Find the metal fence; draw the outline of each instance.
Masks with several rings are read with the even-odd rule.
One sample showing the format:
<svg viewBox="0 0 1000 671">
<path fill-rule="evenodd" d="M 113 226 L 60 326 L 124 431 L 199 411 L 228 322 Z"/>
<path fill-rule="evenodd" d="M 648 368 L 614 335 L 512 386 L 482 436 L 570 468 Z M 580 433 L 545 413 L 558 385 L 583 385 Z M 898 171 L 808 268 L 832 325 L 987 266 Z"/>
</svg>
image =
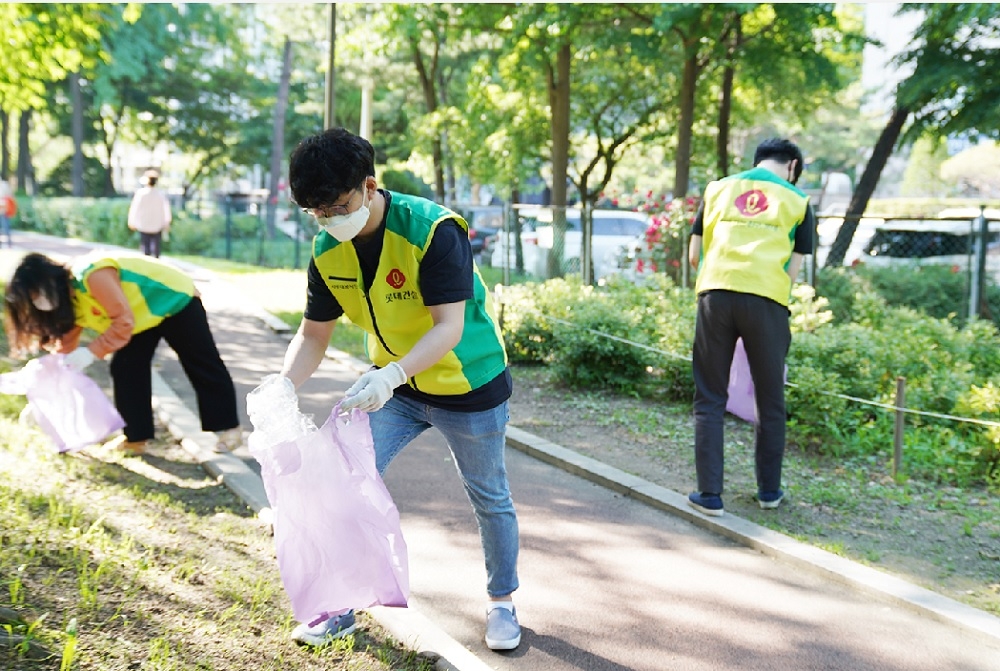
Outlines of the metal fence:
<svg viewBox="0 0 1000 671">
<path fill-rule="evenodd" d="M 983 317 L 985 308 L 984 301 L 988 287 L 1000 285 L 1000 220 L 991 219 L 981 210 L 977 216 L 969 215 L 910 218 L 888 216 L 859 218 L 853 235 L 843 255 L 842 266 L 850 268 L 881 268 L 903 270 L 914 270 L 930 266 L 944 268 L 963 280 L 965 299 L 962 305 L 955 305 L 955 312 L 967 317 Z M 822 294 L 818 270 L 825 267 L 839 232 L 845 221 L 843 217 L 820 217 L 818 223 L 817 246 L 805 269 L 808 281 Z M 919 273 L 908 277 L 919 278 Z"/>
<path fill-rule="evenodd" d="M 307 264 L 310 252 L 310 241 L 316 229 L 299 209 L 282 204 L 277 204 L 273 227 L 269 227 L 267 221 L 267 195 L 253 194 L 219 194 L 210 200 L 193 201 L 186 204 L 185 210 L 190 218 L 184 224 L 172 227 L 172 239 L 168 248 L 171 253 L 196 253 L 207 257 L 225 259 L 247 264 L 273 268 L 301 268 Z"/>
<path fill-rule="evenodd" d="M 494 231 L 479 259 L 481 266 L 499 269 L 501 284 L 547 280 L 555 277 L 580 276 L 589 284 L 599 284 L 613 275 L 637 282 L 650 273 L 667 273 L 681 287 L 691 287 L 695 279 L 687 260 L 688 227 L 673 229 L 642 213 L 624 210 L 593 210 L 591 218 L 589 241 L 583 230 L 587 219 L 580 209 L 533 206 L 504 207 L 503 228 Z M 915 269 L 929 265 L 946 268 L 964 282 L 962 301 L 952 310 L 963 317 L 984 316 L 984 299 L 990 288 L 1000 285 L 1000 212 L 977 210 L 936 217 L 866 216 L 859 219 L 841 264 L 845 268 L 884 268 Z M 813 285 L 822 294 L 821 268 L 826 267 L 830 251 L 844 222 L 844 216 L 820 216 L 817 225 L 815 253 L 806 258 L 799 280 Z M 913 275 L 914 281 L 921 281 L 920 275 Z"/>
<path fill-rule="evenodd" d="M 637 250 L 644 240 L 651 221 L 647 215 L 630 210 L 596 209 L 587 211 L 574 207 L 562 208 L 528 205 L 504 208 L 504 227 L 495 234 L 480 260 L 483 265 L 501 270 L 504 285 L 525 279 L 542 280 L 579 274 L 589 284 L 623 271 L 628 250 Z"/>
</svg>

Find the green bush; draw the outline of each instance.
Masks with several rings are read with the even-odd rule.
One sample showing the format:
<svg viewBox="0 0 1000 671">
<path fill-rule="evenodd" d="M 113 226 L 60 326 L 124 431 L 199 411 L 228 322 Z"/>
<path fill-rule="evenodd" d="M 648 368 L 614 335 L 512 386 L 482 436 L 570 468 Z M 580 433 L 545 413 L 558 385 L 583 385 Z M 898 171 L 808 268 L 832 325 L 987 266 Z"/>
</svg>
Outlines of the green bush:
<svg viewBox="0 0 1000 671">
<path fill-rule="evenodd" d="M 645 380 L 652 357 L 647 351 L 636 347 L 628 342 L 638 338 L 645 339 L 645 334 L 639 332 L 634 315 L 622 311 L 616 303 L 605 296 L 575 310 L 572 326 L 561 323 L 555 324 L 552 371 L 561 382 L 572 387 L 582 389 L 608 388 L 620 392 L 632 392 Z"/>
<path fill-rule="evenodd" d="M 503 288 L 500 298 L 502 305 L 503 332 L 510 360 L 516 363 L 546 363 L 550 361 L 553 348 L 553 330 L 558 320 L 570 320 L 574 306 L 585 303 L 593 292 L 593 287 L 584 287 L 578 278 L 559 278 L 540 283 L 529 283 Z"/>
<path fill-rule="evenodd" d="M 73 192 L 72 179 L 72 168 L 73 156 L 68 156 L 50 172 L 47 180 L 38 185 L 38 194 L 43 196 L 50 197 L 70 196 Z M 104 195 L 109 178 L 107 170 L 98 158 L 84 155 L 83 160 L 83 171 L 84 195 L 95 197 Z"/>
<path fill-rule="evenodd" d="M 968 319 L 969 277 L 967 273 L 954 271 L 951 267 L 939 265 L 905 266 L 872 268 L 862 264 L 852 269 L 841 268 L 821 270 L 817 279 L 817 292 L 828 299 L 836 321 L 841 323 L 856 320 L 855 310 L 859 296 L 877 295 L 889 305 L 909 307 L 935 318 L 952 320 L 961 327 Z M 985 290 L 986 316 L 1000 326 L 1000 289 L 992 279 L 988 279 Z"/>
<path fill-rule="evenodd" d="M 578 277 L 561 278 L 503 288 L 501 295 L 503 306 L 503 328 L 509 357 L 513 363 L 548 363 L 561 380 L 571 386 L 582 388 L 607 387 L 631 393 L 650 393 L 689 400 L 693 391 L 690 372 L 690 341 L 694 320 L 694 299 L 690 291 L 678 288 L 665 276 L 660 276 L 650 284 L 638 285 L 615 278 L 602 287 L 584 286 Z M 675 350 L 685 353 L 675 357 Z"/>
</svg>

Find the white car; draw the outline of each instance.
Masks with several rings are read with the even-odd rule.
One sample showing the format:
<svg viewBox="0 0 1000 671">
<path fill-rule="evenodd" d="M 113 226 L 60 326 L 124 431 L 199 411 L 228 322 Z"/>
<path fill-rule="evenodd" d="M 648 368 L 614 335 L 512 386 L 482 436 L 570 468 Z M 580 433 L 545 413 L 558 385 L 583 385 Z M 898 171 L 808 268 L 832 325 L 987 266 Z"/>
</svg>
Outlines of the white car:
<svg viewBox="0 0 1000 671">
<path fill-rule="evenodd" d="M 974 262 L 975 244 L 979 226 L 975 219 L 948 219 L 929 220 L 887 219 L 884 223 L 877 225 L 871 238 L 865 247 L 861 260 L 866 265 L 879 267 L 905 265 L 913 266 L 929 264 L 950 266 L 957 271 L 967 272 Z M 1000 221 L 989 221 L 986 254 L 986 270 L 996 281 L 1000 281 Z"/>
<path fill-rule="evenodd" d="M 638 212 L 623 210 L 593 210 L 592 255 L 595 280 L 618 272 L 618 260 L 623 248 L 638 236 L 644 235 L 650 223 L 648 216 Z M 526 273 L 542 278 L 548 277 L 548 259 L 553 252 L 554 240 L 551 208 L 538 207 L 534 208 L 518 208 L 518 215 L 522 222 L 521 240 L 524 260 L 523 267 Z M 579 273 L 581 269 L 583 235 L 579 208 L 569 208 L 566 213 L 567 227 L 562 258 L 562 273 Z M 495 244 L 491 261 L 494 268 L 515 268 L 515 250 L 510 243 L 513 238 L 511 233 L 502 233 Z"/>
</svg>

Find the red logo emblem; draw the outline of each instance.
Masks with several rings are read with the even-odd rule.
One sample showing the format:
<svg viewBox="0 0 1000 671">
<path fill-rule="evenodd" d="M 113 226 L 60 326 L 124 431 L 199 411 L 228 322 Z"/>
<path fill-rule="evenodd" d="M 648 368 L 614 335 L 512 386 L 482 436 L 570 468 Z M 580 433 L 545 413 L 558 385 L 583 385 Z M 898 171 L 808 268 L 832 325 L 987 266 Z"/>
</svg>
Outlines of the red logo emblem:
<svg viewBox="0 0 1000 671">
<path fill-rule="evenodd" d="M 755 189 L 744 193 L 737 197 L 734 204 L 741 214 L 752 217 L 761 214 L 767 209 L 769 204 L 766 195 L 760 190 Z"/>
<path fill-rule="evenodd" d="M 393 288 L 398 290 L 406 283 L 406 276 L 398 269 L 392 269 L 386 277 L 386 282 Z"/>
<path fill-rule="evenodd" d="M 101 314 L 102 314 L 100 309 L 96 307 L 92 307 L 91 310 L 93 315 L 97 316 L 101 316 Z"/>
</svg>

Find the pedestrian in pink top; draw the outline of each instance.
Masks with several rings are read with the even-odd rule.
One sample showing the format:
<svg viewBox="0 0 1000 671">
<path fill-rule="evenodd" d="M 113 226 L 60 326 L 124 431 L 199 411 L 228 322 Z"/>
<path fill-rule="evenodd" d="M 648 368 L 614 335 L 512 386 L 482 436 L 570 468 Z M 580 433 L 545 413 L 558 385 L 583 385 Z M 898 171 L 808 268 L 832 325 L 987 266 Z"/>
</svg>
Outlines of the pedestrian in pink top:
<svg viewBox="0 0 1000 671">
<path fill-rule="evenodd" d="M 166 195 L 156 187 L 159 176 L 155 170 L 147 170 L 142 177 L 143 186 L 136 191 L 130 205 L 128 217 L 128 228 L 140 232 L 141 250 L 147 256 L 160 257 L 163 234 L 169 230 L 172 217 L 169 201 Z"/>
</svg>

